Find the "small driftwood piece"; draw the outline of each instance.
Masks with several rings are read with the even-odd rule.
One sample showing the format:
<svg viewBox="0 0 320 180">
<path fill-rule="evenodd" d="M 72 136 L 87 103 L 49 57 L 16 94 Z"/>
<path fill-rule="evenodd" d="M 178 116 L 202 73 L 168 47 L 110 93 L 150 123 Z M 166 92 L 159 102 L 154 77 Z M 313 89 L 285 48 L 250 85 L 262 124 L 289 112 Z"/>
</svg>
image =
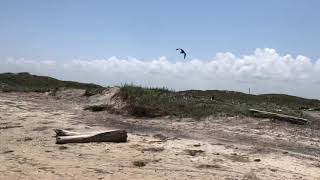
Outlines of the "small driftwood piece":
<svg viewBox="0 0 320 180">
<path fill-rule="evenodd" d="M 62 129 L 54 129 L 55 133 L 56 133 L 56 137 L 61 136 L 71 136 L 85 134 L 83 133 L 82 133 L 71 131 L 66 130 Z"/>
<path fill-rule="evenodd" d="M 56 135 L 56 144 L 76 143 L 81 143 L 100 142 L 126 142 L 127 140 L 127 132 L 124 130 L 115 130 L 111 131 L 97 132 L 81 133 L 63 130 L 61 129 L 55 129 Z"/>
<path fill-rule="evenodd" d="M 18 128 L 22 127 L 24 126 L 16 125 L 11 125 L 13 126 L 8 126 L 0 127 L 0 129 L 5 129 Z"/>
<path fill-rule="evenodd" d="M 261 118 L 269 118 L 279 120 L 290 122 L 296 124 L 304 124 L 308 123 L 308 120 L 306 119 L 293 116 L 286 115 L 275 113 L 264 111 L 253 109 L 249 109 L 249 110 L 253 115 L 253 116 Z"/>
</svg>

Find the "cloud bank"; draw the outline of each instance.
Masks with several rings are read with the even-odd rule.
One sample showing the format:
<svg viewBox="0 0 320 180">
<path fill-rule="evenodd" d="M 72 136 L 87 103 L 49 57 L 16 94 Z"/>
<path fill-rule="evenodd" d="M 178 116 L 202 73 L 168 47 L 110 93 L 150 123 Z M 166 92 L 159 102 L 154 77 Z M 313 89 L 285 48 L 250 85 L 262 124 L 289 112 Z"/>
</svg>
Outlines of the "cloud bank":
<svg viewBox="0 0 320 180">
<path fill-rule="evenodd" d="M 188 61 L 183 61 L 173 62 L 164 57 L 147 61 L 132 58 L 126 59 L 120 59 L 116 57 L 112 57 L 108 59 L 94 60 L 73 60 L 65 62 L 49 61 L 38 61 L 22 59 L 9 58 L 0 62 L 0 72 L 28 72 L 41 75 L 46 75 L 65 80 L 73 80 L 83 82 L 91 82 L 107 86 L 131 83 L 138 85 L 156 87 L 166 87 L 177 90 L 192 89 L 223 89 L 247 92 L 250 87 L 252 92 L 256 94 L 267 93 L 283 93 L 312 98 L 320 98 L 320 60 L 312 60 L 305 56 L 300 55 L 296 57 L 289 55 L 280 55 L 273 49 L 266 48 L 264 49 L 256 49 L 253 54 L 238 57 L 229 52 L 225 53 L 218 53 L 210 60 L 203 60 L 195 59 Z"/>
</svg>

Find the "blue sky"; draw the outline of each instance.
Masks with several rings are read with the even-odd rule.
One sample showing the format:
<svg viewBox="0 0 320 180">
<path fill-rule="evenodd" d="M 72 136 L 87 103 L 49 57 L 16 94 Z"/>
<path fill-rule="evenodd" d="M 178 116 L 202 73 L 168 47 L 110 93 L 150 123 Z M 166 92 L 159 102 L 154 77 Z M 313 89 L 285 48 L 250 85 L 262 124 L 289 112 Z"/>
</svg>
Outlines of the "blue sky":
<svg viewBox="0 0 320 180">
<path fill-rule="evenodd" d="M 305 55 L 314 59 L 320 57 L 319 45 L 320 39 L 320 10 L 320 1 L 316 0 L 276 0 L 260 1 L 254 0 L 224 1 L 204 0 L 200 1 L 166 0 L 106 1 L 102 0 L 98 1 L 70 0 L 66 1 L 32 0 L 25 1 L 15 0 L 0 0 L 0 58 L 21 57 L 35 59 L 68 60 L 76 58 L 84 59 L 107 58 L 112 56 L 123 57 L 134 57 L 142 59 L 147 59 L 165 56 L 173 60 L 179 58 L 174 49 L 178 47 L 184 48 L 189 52 L 190 58 L 208 59 L 212 57 L 218 52 L 231 52 L 238 55 L 250 53 L 256 48 L 273 48 L 282 54 Z"/>
<path fill-rule="evenodd" d="M 206 0 L 193 1 L 179 0 L 172 1 L 166 0 L 120 0 L 114 1 L 108 0 L 30 0 L 26 1 L 16 0 L 0 0 L 0 72 L 16 72 L 27 71 L 32 73 L 51 76 L 61 79 L 96 83 L 108 86 L 130 83 L 146 86 L 166 87 L 177 90 L 188 89 L 225 89 L 246 92 L 250 87 L 252 93 L 283 93 L 320 99 L 320 53 L 319 49 L 320 35 L 320 0 L 226 0 L 222 1 Z M 181 47 L 188 52 L 187 60 L 183 60 L 181 55 L 174 50 Z"/>
</svg>

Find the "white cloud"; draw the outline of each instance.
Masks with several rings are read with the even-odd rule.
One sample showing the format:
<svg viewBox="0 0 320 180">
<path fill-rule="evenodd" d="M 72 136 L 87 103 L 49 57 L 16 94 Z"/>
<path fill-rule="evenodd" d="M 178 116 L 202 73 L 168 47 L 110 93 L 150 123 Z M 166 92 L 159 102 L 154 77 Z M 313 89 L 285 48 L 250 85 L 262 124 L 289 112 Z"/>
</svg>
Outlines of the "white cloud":
<svg viewBox="0 0 320 180">
<path fill-rule="evenodd" d="M 132 83 L 145 86 L 156 86 L 160 87 L 165 86 L 169 88 L 180 90 L 185 89 L 222 89 L 242 91 L 246 92 L 249 86 L 254 93 L 284 93 L 315 98 L 320 98 L 320 59 L 313 63 L 308 57 L 302 56 L 293 57 L 290 55 L 280 55 L 273 49 L 264 48 L 266 49 L 256 49 L 253 54 L 240 57 L 235 56 L 231 53 L 218 53 L 210 60 L 197 60 L 173 62 L 163 57 L 148 61 L 144 61 L 132 58 L 128 59 L 120 59 L 116 57 L 112 57 L 108 59 L 94 60 L 74 60 L 67 62 L 59 63 L 55 61 L 37 61 L 11 58 L 0 62 L 0 72 L 16 72 L 27 71 L 32 73 L 51 76 L 62 79 L 96 83 L 104 85 L 117 85 L 125 83 Z"/>
</svg>

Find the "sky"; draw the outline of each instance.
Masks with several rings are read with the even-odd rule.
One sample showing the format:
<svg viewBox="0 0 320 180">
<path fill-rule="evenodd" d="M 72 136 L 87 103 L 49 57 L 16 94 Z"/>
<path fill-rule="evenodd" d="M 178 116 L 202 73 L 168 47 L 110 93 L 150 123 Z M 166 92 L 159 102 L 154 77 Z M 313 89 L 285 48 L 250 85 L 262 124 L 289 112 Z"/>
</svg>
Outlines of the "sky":
<svg viewBox="0 0 320 180">
<path fill-rule="evenodd" d="M 320 0 L 270 0 L 266 1 L 248 0 L 229 0 L 221 1 L 209 0 L 189 1 L 177 0 L 173 1 L 165 0 L 138 0 L 134 1 L 124 0 L 111 1 L 97 0 L 88 1 L 82 0 L 30 0 L 26 1 L 12 0 L 0 0 L 0 72 L 11 72 L 28 71 L 35 74 L 47 75 L 66 80 L 72 80 L 97 83 L 103 85 L 117 85 L 125 83 L 132 83 L 144 86 L 165 86 L 171 89 L 179 90 L 188 89 L 220 89 L 235 90 L 245 92 L 250 88 L 253 93 L 284 93 L 312 98 L 320 98 L 320 53 L 319 49 L 320 35 Z M 185 61 L 175 48 L 183 48 L 188 54 Z"/>
</svg>

